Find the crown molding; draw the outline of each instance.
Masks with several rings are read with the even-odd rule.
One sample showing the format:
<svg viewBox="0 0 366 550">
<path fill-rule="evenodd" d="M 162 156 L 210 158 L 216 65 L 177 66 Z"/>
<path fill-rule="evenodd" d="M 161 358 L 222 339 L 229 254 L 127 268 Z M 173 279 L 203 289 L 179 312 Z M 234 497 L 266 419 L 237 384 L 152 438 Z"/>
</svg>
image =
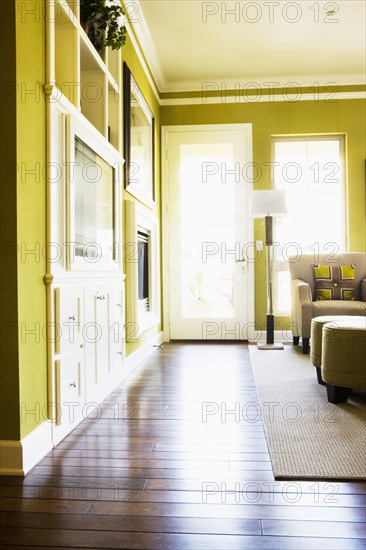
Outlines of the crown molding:
<svg viewBox="0 0 366 550">
<path fill-rule="evenodd" d="M 140 58 L 142 57 L 146 67 L 145 58 L 150 69 L 148 69 L 156 83 L 159 94 L 166 86 L 166 80 L 161 62 L 145 18 L 142 7 L 139 0 L 134 0 L 133 4 L 138 7 L 130 22 L 127 22 L 126 26 L 129 31 L 133 28 L 133 33 L 129 32 L 131 39 L 134 33 L 138 42 L 138 46 L 136 46 L 137 43 L 134 37 L 132 41 L 134 46 L 137 50 Z"/>
<path fill-rule="evenodd" d="M 157 101 L 159 105 L 161 104 L 160 95 L 160 88 L 158 88 L 155 80 L 155 75 L 151 69 L 149 60 L 145 61 L 145 57 L 142 51 L 142 46 L 135 37 L 134 31 L 131 26 L 129 22 L 126 20 L 125 24 L 127 31 L 129 37 L 144 71 L 150 85 Z"/>
<path fill-rule="evenodd" d="M 366 99 L 366 91 L 351 92 L 335 92 L 334 94 L 326 93 L 321 93 L 317 94 L 311 93 L 300 93 L 297 97 L 292 99 L 282 94 L 263 94 L 259 97 L 253 99 L 253 96 L 241 97 L 235 96 L 219 97 L 221 96 L 204 98 L 202 97 L 187 97 L 167 99 L 161 99 L 160 104 L 163 106 L 186 105 L 231 104 L 253 104 L 267 102 L 273 103 L 276 102 L 281 102 L 296 103 L 300 101 L 327 102 L 334 102 L 339 100 L 352 99 Z"/>
<path fill-rule="evenodd" d="M 211 90 L 223 91 L 238 90 L 249 90 L 261 89 L 265 91 L 270 88 L 274 89 L 283 88 L 292 88 L 297 87 L 301 88 L 318 86 L 319 87 L 332 85 L 340 87 L 354 85 L 366 85 L 366 73 L 356 73 L 354 74 L 301 75 L 290 75 L 275 76 L 273 75 L 260 77 L 256 76 L 251 77 L 245 76 L 241 78 L 227 80 L 223 79 L 184 81 L 172 83 L 168 83 L 164 88 L 159 88 L 160 93 L 184 93 L 202 91 L 204 86 L 208 87 L 211 86 Z"/>
</svg>

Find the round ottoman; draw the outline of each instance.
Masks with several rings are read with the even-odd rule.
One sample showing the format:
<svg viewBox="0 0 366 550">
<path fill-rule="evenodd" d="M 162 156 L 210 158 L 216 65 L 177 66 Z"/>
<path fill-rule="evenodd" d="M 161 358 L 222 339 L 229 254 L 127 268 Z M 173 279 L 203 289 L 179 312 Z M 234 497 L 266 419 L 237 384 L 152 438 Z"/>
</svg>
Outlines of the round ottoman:
<svg viewBox="0 0 366 550">
<path fill-rule="evenodd" d="M 322 332 L 323 326 L 327 323 L 332 323 L 335 327 L 338 326 L 338 323 L 349 319 L 351 316 L 333 316 L 330 315 L 326 316 L 322 316 L 316 317 L 311 320 L 311 359 L 313 366 L 317 368 L 317 375 L 319 384 L 324 384 L 321 375 L 321 371 L 322 343 Z M 360 320 L 365 319 L 364 317 L 356 316 L 351 318 L 355 318 Z"/>
<path fill-rule="evenodd" d="M 323 327 L 322 340 L 321 376 L 327 387 L 328 401 L 335 403 L 346 402 L 351 389 L 366 389 L 366 317 L 358 317 L 354 316 L 340 321 L 327 323 Z"/>
</svg>

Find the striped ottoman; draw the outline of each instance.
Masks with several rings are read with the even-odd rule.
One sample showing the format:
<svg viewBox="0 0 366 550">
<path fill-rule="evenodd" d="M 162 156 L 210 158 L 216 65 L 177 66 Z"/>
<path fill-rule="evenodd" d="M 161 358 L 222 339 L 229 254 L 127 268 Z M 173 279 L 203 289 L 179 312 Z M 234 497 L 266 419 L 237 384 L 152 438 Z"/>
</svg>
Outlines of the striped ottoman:
<svg viewBox="0 0 366 550">
<path fill-rule="evenodd" d="M 346 402 L 352 389 L 366 389 L 366 317 L 349 317 L 341 321 L 327 323 L 323 325 L 322 337 L 321 376 L 327 387 L 328 402 L 337 403 Z"/>
<path fill-rule="evenodd" d="M 326 316 L 320 316 L 316 317 L 311 320 L 311 346 L 310 350 L 311 354 L 311 360 L 313 365 L 317 370 L 317 375 L 319 384 L 325 384 L 321 376 L 321 368 L 322 346 L 322 332 L 323 326 L 327 323 L 333 323 L 336 328 L 339 322 L 351 319 L 364 320 L 366 317 L 358 316 L 334 316 L 328 315 Z"/>
</svg>

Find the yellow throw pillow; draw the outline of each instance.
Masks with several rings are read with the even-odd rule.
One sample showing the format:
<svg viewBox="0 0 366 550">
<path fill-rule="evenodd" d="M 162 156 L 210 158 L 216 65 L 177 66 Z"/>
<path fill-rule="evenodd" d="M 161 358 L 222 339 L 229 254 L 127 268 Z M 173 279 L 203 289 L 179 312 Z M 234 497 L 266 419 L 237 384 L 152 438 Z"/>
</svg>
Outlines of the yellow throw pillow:
<svg viewBox="0 0 366 550">
<path fill-rule="evenodd" d="M 314 267 L 315 289 L 315 300 L 355 300 L 355 293 L 354 289 L 355 285 L 355 265 L 334 266 L 315 264 Z"/>
</svg>

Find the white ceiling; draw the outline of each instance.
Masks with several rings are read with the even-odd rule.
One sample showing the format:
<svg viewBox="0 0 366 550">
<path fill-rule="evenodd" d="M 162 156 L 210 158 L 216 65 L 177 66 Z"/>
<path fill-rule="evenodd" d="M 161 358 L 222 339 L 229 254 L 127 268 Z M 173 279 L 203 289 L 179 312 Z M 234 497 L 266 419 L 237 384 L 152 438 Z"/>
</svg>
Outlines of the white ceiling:
<svg viewBox="0 0 366 550">
<path fill-rule="evenodd" d="M 201 90 L 204 82 L 212 82 L 229 90 L 252 81 L 261 86 L 266 82 L 275 82 L 282 85 L 291 82 L 301 85 L 324 84 L 331 81 L 337 84 L 360 84 L 365 82 L 366 0 L 339 0 L 332 2 L 317 0 L 298 0 L 293 2 L 286 0 L 227 1 L 181 0 L 138 0 L 130 3 L 136 12 L 132 23 L 160 92 Z M 336 13 L 329 16 L 325 14 L 333 9 Z"/>
</svg>

